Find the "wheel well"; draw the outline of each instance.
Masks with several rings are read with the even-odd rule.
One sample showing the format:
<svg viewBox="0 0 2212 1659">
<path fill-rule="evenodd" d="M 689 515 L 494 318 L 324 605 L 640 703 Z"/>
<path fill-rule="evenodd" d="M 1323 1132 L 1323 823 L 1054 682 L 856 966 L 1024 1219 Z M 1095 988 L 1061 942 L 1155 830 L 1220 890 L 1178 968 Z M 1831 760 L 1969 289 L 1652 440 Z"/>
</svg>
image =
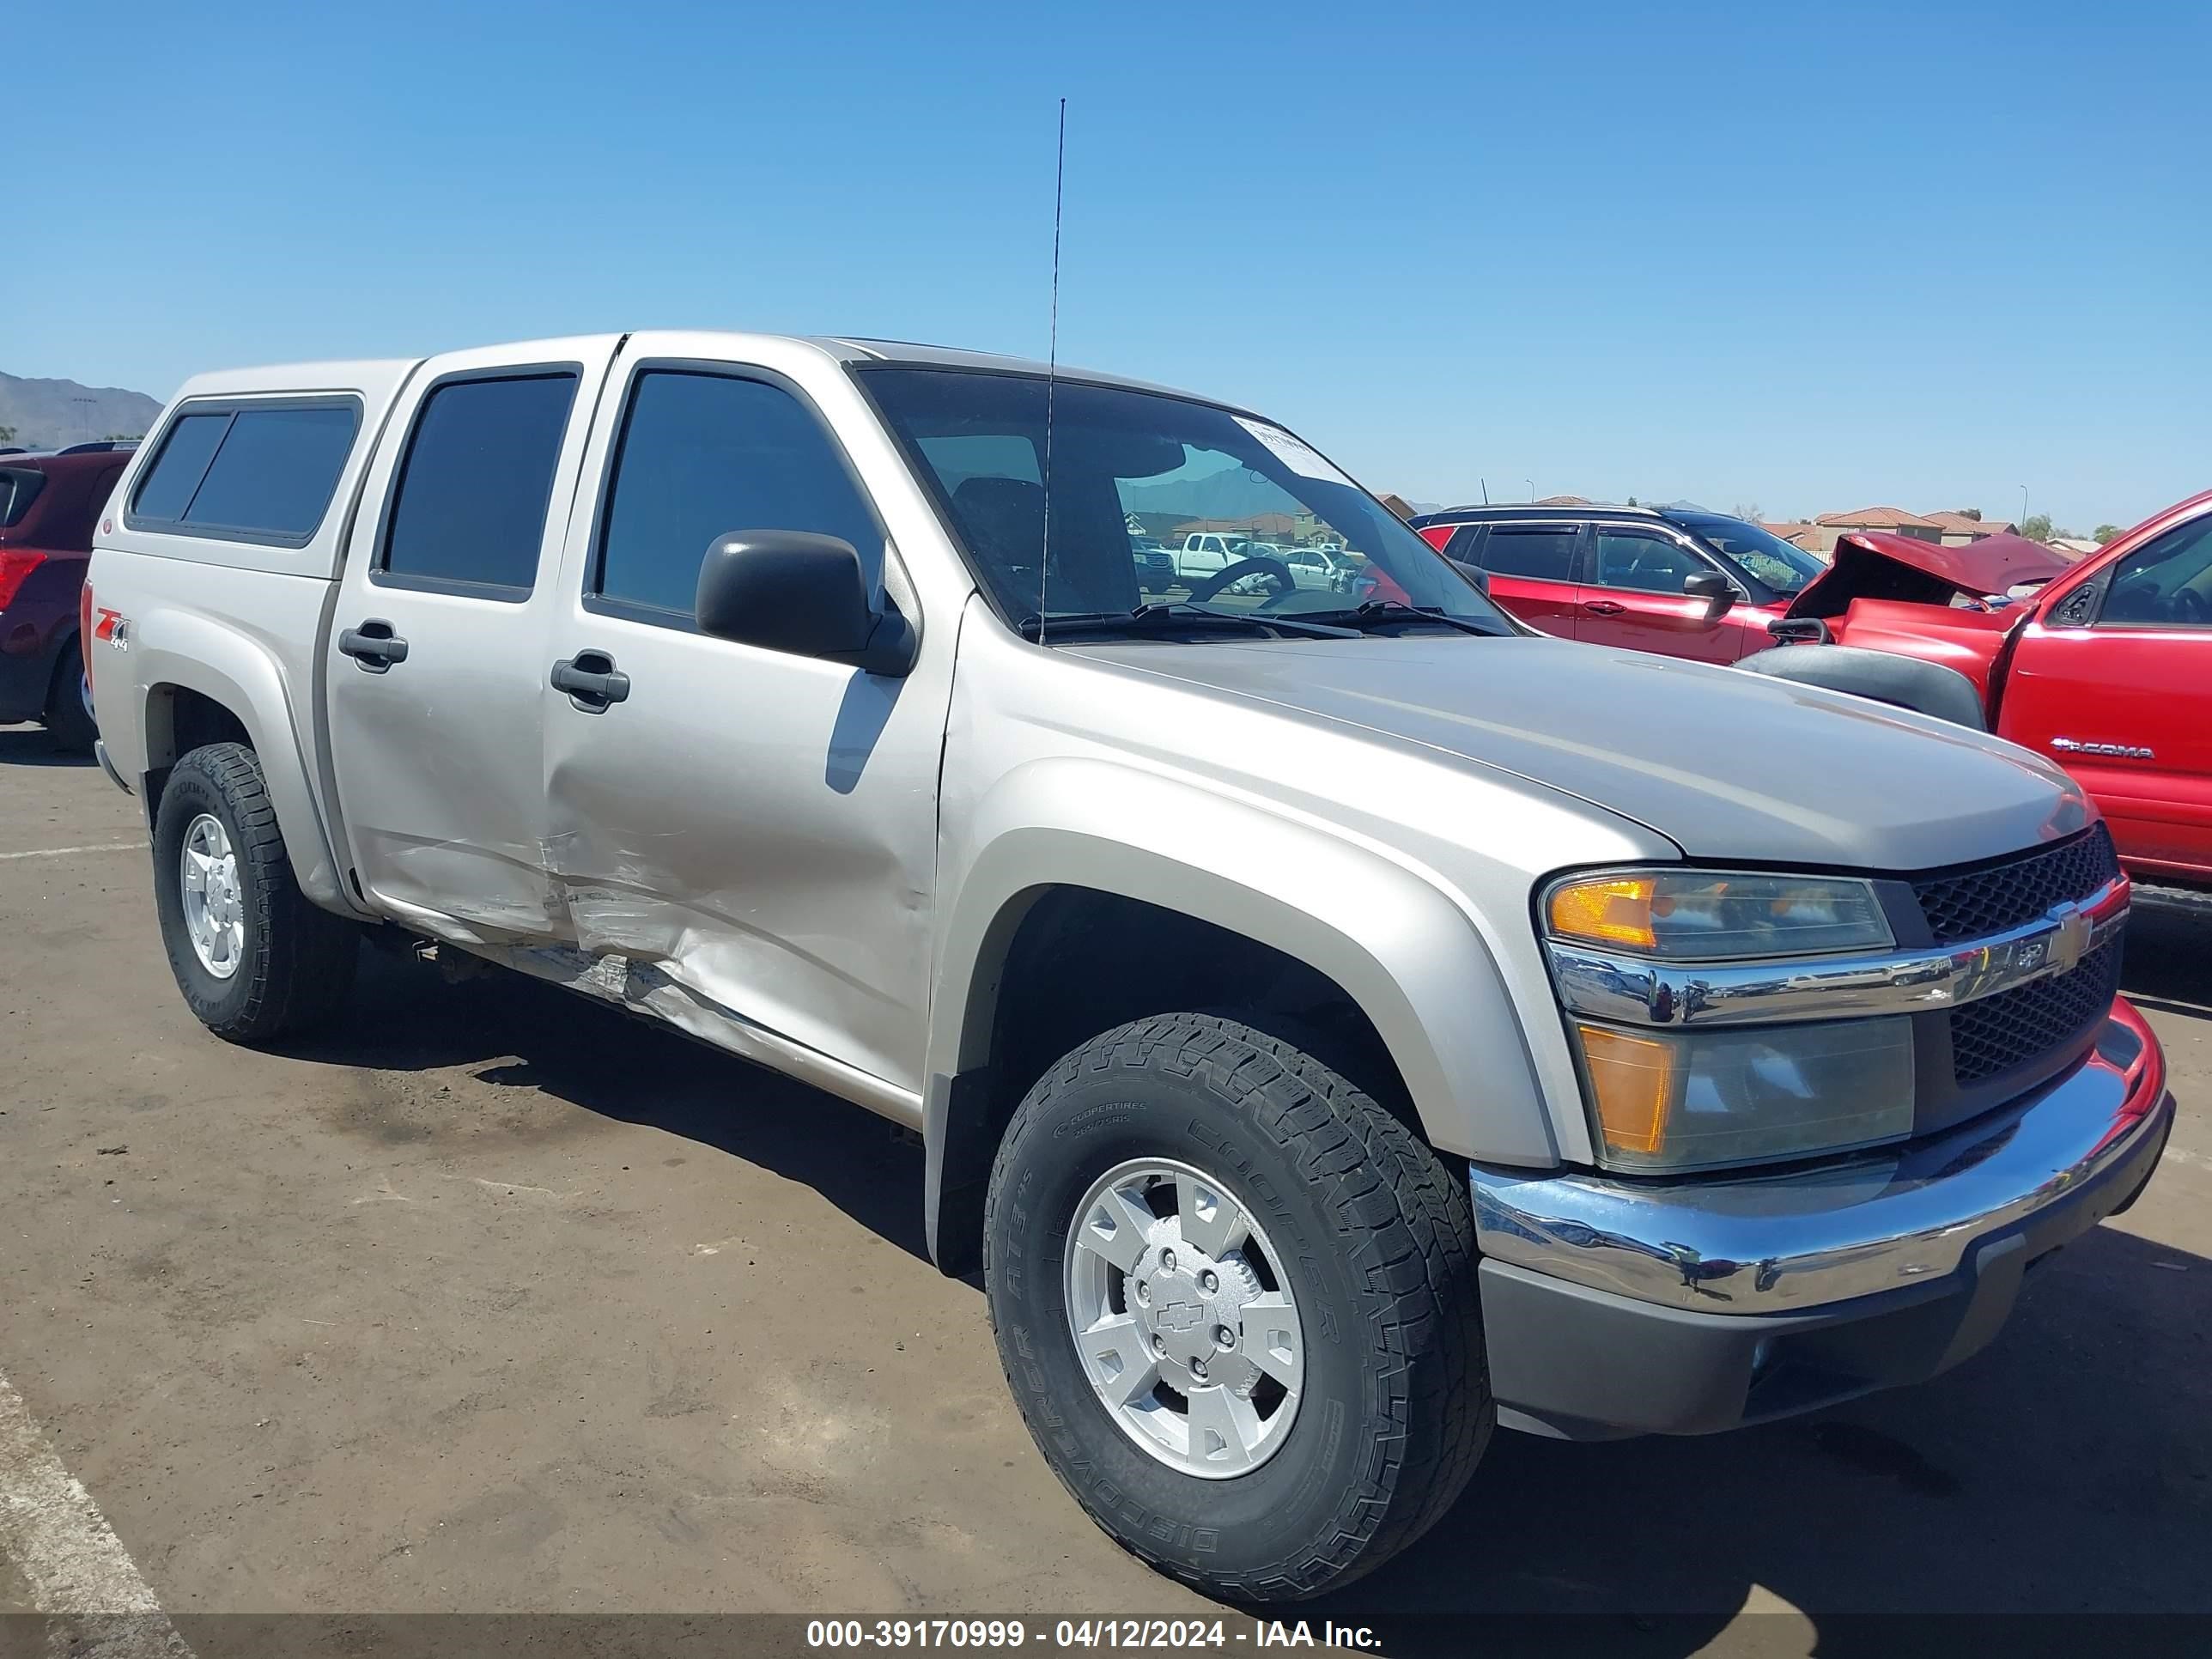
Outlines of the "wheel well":
<svg viewBox="0 0 2212 1659">
<path fill-rule="evenodd" d="M 145 781 L 145 806 L 149 824 L 157 812 L 161 794 L 176 760 L 195 749 L 216 743 L 234 742 L 252 750 L 252 739 L 240 717 L 224 704 L 191 688 L 164 684 L 150 688 L 143 719 L 148 768 Z"/>
<path fill-rule="evenodd" d="M 1222 1014 L 1303 1048 L 1348 1079 L 1420 1135 L 1409 1092 L 1383 1038 L 1358 1003 L 1332 978 L 1282 951 L 1231 930 L 1146 902 L 1089 889 L 1053 888 L 1034 898 L 1006 945 L 990 1000 L 969 1016 L 989 1021 L 985 1064 L 939 1085 L 945 1099 L 932 1103 L 932 1244 L 939 1265 L 950 1273 L 967 1273 L 980 1264 L 981 1214 L 989 1170 L 1006 1127 L 1033 1084 L 1059 1059 L 1103 1031 L 1149 1015 L 1183 1011 Z"/>
</svg>

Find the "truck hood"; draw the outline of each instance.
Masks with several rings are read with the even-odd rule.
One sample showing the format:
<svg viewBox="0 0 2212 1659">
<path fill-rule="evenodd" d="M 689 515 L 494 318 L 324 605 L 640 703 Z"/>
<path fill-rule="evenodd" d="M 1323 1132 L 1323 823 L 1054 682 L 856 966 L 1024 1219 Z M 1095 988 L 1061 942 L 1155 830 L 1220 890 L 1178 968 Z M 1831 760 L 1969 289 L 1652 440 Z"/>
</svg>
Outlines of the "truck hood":
<svg viewBox="0 0 2212 1659">
<path fill-rule="evenodd" d="M 2040 544 L 2012 534 L 1995 535 L 1966 545 L 1946 547 L 1888 532 L 1856 531 L 1840 538 L 1829 568 L 1794 596 L 1784 617 L 1831 618 L 1842 615 L 1855 599 L 1863 598 L 1945 605 L 1960 594 L 1972 598 L 2002 593 L 2014 585 L 2048 580 L 2072 568 L 2072 560 Z"/>
<path fill-rule="evenodd" d="M 1180 681 L 1196 690 L 1364 731 L 1439 759 L 1512 775 L 1644 825 L 1698 859 L 1903 872 L 1975 860 L 2024 848 L 2083 828 L 2090 812 L 2077 786 L 2033 755 L 1995 738 L 1865 700 L 1710 665 L 1541 638 L 1415 637 L 1074 647 L 1127 671 Z M 1203 720 L 1188 727 L 1193 743 L 1202 742 Z"/>
</svg>

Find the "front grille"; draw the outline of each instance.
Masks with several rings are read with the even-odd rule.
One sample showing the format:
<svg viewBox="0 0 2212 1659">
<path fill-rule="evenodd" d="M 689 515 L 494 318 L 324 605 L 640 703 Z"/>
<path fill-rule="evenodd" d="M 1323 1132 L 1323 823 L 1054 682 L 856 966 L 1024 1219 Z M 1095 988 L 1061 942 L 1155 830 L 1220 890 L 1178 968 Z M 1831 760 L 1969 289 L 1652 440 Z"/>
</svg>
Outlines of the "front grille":
<svg viewBox="0 0 2212 1659">
<path fill-rule="evenodd" d="M 2082 901 L 2119 874 L 2119 866 L 2108 830 L 2100 822 L 2081 835 L 2050 849 L 1965 872 L 1925 878 L 1912 884 L 1936 944 L 1948 945 L 2006 931 L 2039 919 L 2060 902 Z"/>
<path fill-rule="evenodd" d="M 2071 970 L 1967 1004 L 1951 1013 L 1950 1024 L 1954 1080 L 1961 1087 L 1999 1075 L 2067 1047 L 2107 1013 L 2118 989 L 2122 957 L 2121 940 L 2116 938 L 2087 955 Z"/>
</svg>

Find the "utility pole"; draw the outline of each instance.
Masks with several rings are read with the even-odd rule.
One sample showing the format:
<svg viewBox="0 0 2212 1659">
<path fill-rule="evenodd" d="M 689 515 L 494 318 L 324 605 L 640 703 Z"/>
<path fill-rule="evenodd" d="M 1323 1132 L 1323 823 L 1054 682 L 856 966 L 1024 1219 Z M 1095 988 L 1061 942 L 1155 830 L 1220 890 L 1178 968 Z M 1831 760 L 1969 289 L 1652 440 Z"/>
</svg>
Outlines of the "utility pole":
<svg viewBox="0 0 2212 1659">
<path fill-rule="evenodd" d="M 93 429 L 94 419 L 93 410 L 96 400 L 88 396 L 76 396 L 70 400 L 78 407 L 78 417 L 83 429 L 84 441 L 90 441 L 97 436 Z"/>
<path fill-rule="evenodd" d="M 1523 479 L 1528 486 L 1528 498 L 1530 503 L 1534 503 L 1534 500 L 1533 478 Z"/>
<path fill-rule="evenodd" d="M 2024 534 L 2024 526 L 2028 515 L 2028 494 L 2027 486 L 2023 484 L 2020 487 L 2022 498 L 2021 521 Z"/>
</svg>

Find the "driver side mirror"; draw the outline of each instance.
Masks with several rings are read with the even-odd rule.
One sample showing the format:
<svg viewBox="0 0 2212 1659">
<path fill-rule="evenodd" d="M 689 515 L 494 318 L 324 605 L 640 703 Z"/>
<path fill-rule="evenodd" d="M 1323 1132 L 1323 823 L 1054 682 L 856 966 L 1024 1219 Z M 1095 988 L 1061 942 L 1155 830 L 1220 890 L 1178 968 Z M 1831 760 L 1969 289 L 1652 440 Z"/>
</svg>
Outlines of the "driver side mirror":
<svg viewBox="0 0 2212 1659">
<path fill-rule="evenodd" d="M 1490 593 L 1489 574 L 1486 569 L 1478 565 L 1455 559 L 1448 560 L 1456 570 L 1487 598 Z"/>
<path fill-rule="evenodd" d="M 913 627 L 896 610 L 873 608 L 857 550 L 842 538 L 801 532 L 750 529 L 726 533 L 712 542 L 702 561 L 695 599 L 696 620 L 702 631 L 712 636 L 774 651 L 844 663 L 883 676 L 902 677 L 913 668 L 919 644 Z"/>
<path fill-rule="evenodd" d="M 1717 622 L 1735 605 L 1741 595 L 1728 577 L 1717 571 L 1703 571 L 1692 574 L 1686 580 L 1683 591 L 1687 597 L 1705 599 L 1709 602 L 1705 619 L 1709 623 Z"/>
</svg>

